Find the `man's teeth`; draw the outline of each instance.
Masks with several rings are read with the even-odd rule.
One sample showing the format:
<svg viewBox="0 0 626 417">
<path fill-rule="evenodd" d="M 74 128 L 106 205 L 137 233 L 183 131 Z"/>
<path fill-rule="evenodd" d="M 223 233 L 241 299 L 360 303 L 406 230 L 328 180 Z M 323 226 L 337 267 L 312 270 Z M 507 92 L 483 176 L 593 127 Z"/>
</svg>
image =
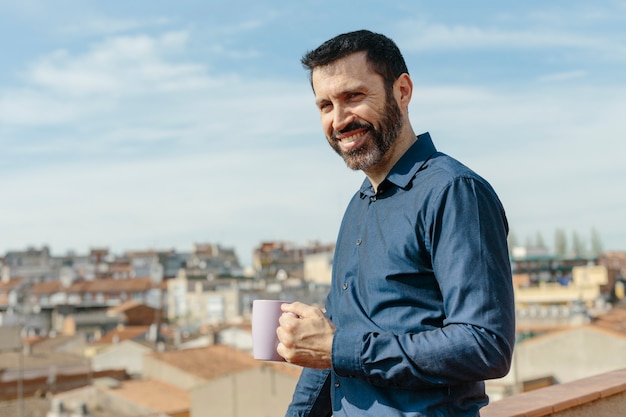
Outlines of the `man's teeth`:
<svg viewBox="0 0 626 417">
<path fill-rule="evenodd" d="M 341 142 L 346 143 L 351 143 L 361 136 L 360 134 L 356 134 L 354 135 L 348 136 L 341 139 Z"/>
</svg>

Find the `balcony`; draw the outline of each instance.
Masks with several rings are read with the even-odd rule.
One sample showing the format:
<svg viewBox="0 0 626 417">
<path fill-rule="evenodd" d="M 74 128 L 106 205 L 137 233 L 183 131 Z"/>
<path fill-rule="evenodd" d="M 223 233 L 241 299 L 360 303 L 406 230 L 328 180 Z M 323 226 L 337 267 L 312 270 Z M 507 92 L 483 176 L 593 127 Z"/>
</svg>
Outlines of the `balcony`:
<svg viewBox="0 0 626 417">
<path fill-rule="evenodd" d="M 546 416 L 555 417 L 612 417 L 624 415 L 626 408 L 626 368 L 558 385 L 555 385 L 505 398 L 490 404 L 481 410 L 481 417 L 542 417 Z"/>
</svg>

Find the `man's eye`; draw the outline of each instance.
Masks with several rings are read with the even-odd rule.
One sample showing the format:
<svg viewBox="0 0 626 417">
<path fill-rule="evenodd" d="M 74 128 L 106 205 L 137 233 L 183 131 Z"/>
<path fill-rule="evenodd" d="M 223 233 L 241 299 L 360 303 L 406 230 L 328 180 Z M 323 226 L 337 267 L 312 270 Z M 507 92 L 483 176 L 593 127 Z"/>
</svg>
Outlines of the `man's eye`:
<svg viewBox="0 0 626 417">
<path fill-rule="evenodd" d="M 328 102 L 323 102 L 325 103 L 321 103 L 319 106 L 320 111 L 327 111 L 331 109 L 332 108 L 332 104 Z"/>
</svg>

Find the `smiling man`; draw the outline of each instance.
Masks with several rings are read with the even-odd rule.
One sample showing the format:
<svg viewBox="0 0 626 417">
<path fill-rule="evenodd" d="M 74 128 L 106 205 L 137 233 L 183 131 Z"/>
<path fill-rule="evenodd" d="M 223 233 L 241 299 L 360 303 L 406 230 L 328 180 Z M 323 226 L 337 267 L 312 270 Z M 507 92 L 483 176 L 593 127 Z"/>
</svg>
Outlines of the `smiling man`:
<svg viewBox="0 0 626 417">
<path fill-rule="evenodd" d="M 414 88 L 403 58 L 395 43 L 385 36 L 364 30 L 339 35 L 304 56 L 302 62 L 308 70 L 325 137 L 351 169 L 364 171 L 365 180 L 348 205 L 337 240 L 331 288 L 325 310 L 297 302 L 283 305 L 284 314 L 280 320 L 278 353 L 288 361 L 305 367 L 286 415 L 290 417 L 393 416 L 478 416 L 480 408 L 488 403 L 483 380 L 504 376 L 510 368 L 515 333 L 513 292 L 506 239 L 508 226 L 503 207 L 489 183 L 453 158 L 437 151 L 428 133 L 415 135 L 407 113 Z"/>
</svg>

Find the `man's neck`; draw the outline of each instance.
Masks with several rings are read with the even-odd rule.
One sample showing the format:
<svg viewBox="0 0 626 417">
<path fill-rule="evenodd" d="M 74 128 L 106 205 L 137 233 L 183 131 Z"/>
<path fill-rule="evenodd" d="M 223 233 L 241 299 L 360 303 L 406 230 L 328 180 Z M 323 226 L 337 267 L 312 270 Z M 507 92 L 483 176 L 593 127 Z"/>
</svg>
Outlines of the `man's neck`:
<svg viewBox="0 0 626 417">
<path fill-rule="evenodd" d="M 375 191 L 377 191 L 380 184 L 387 176 L 393 167 L 404 154 L 415 142 L 417 138 L 412 128 L 409 127 L 408 131 L 399 136 L 387 153 L 383 158 L 380 163 L 370 168 L 362 170 L 370 181 Z"/>
</svg>

